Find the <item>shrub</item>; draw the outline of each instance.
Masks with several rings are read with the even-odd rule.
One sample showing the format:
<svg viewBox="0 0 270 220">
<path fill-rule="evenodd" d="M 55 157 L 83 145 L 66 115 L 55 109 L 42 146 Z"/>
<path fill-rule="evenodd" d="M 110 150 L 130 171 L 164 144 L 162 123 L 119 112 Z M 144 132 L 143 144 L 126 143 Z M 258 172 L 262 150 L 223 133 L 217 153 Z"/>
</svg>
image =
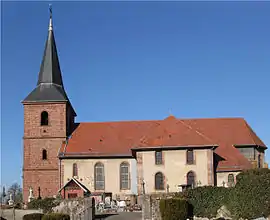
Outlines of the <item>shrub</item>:
<svg viewBox="0 0 270 220">
<path fill-rule="evenodd" d="M 32 200 L 29 204 L 28 202 L 28 208 L 31 209 L 42 209 L 44 213 L 48 213 L 52 212 L 52 208 L 58 205 L 59 205 L 60 202 L 54 198 L 46 198 L 42 199 L 36 199 Z"/>
<path fill-rule="evenodd" d="M 40 213 L 30 213 L 32 214 L 27 214 L 23 216 L 23 220 L 42 220 L 42 218 L 44 214 Z"/>
<path fill-rule="evenodd" d="M 205 186 L 203 187 L 198 187 L 194 189 L 190 189 L 186 191 L 181 195 L 179 196 L 183 197 L 188 200 L 188 201 L 191 205 L 192 203 L 194 215 L 198 217 L 206 217 L 211 218 L 216 216 L 217 212 L 217 211 L 222 205 L 226 205 L 227 206 L 232 188 L 217 187 L 211 186 Z"/>
<path fill-rule="evenodd" d="M 43 216 L 42 220 L 70 220 L 70 216 L 66 214 L 58 213 L 49 213 L 51 214 L 47 214 Z"/>
<path fill-rule="evenodd" d="M 160 211 L 162 219 L 163 220 L 185 220 L 190 216 L 192 216 L 191 209 L 191 207 L 187 200 L 186 200 L 175 198 L 171 199 L 161 199 L 160 202 Z"/>
<path fill-rule="evenodd" d="M 248 170 L 241 173 L 237 176 L 237 182 L 233 192 L 231 195 L 230 206 L 229 208 L 236 219 L 241 217 L 247 219 L 253 219 L 264 216 L 270 216 L 270 169 L 252 169 L 252 170 Z"/>
<path fill-rule="evenodd" d="M 194 215 L 198 217 L 205 217 L 212 218 L 216 216 L 218 208 L 219 210 L 224 204 L 231 213 L 233 218 L 237 219 L 241 218 L 248 219 L 253 219 L 261 217 L 270 215 L 270 170 L 266 168 L 260 169 L 252 169 L 244 171 L 237 175 L 237 182 L 235 186 L 230 188 L 207 186 L 202 187 L 198 187 L 194 189 L 190 189 L 182 193 L 176 193 L 174 197 L 177 198 L 182 198 L 186 199 L 189 203 L 193 205 L 194 210 Z"/>
</svg>

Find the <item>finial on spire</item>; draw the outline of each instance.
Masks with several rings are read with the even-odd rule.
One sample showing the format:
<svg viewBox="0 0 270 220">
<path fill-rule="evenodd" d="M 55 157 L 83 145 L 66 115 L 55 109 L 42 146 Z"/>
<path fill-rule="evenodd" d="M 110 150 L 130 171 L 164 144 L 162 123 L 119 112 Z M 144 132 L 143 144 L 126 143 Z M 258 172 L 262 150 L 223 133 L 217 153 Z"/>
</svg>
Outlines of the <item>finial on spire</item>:
<svg viewBox="0 0 270 220">
<path fill-rule="evenodd" d="M 52 19 L 52 6 L 53 5 L 49 4 L 50 17 L 49 26 L 49 31 L 52 31 L 53 30 Z"/>
<path fill-rule="evenodd" d="M 173 110 L 169 109 L 169 116 L 172 116 L 172 111 Z"/>
</svg>

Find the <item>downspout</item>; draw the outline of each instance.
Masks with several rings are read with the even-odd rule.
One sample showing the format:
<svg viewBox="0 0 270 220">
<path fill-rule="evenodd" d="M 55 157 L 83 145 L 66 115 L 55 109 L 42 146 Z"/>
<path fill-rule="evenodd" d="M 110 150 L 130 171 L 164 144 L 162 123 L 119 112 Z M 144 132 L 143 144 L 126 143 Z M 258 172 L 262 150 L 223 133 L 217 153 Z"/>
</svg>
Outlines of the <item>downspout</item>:
<svg viewBox="0 0 270 220">
<path fill-rule="evenodd" d="M 214 147 L 215 149 L 214 145 L 211 150 L 212 150 L 212 156 L 210 169 L 211 179 L 211 185 L 215 185 L 213 183 L 213 174 L 214 176 L 213 171 L 214 162 L 213 164 L 214 158 Z"/>
<path fill-rule="evenodd" d="M 60 151 L 62 147 L 62 145 L 61 145 L 58 150 L 59 165 L 59 189 L 61 189 L 62 185 L 61 170 L 62 172 L 61 165 L 61 160 L 63 159 L 60 158 Z M 68 142 L 68 138 L 66 138 L 64 150 L 62 154 L 61 155 L 62 156 L 64 156 L 64 151 L 65 153 Z"/>
</svg>

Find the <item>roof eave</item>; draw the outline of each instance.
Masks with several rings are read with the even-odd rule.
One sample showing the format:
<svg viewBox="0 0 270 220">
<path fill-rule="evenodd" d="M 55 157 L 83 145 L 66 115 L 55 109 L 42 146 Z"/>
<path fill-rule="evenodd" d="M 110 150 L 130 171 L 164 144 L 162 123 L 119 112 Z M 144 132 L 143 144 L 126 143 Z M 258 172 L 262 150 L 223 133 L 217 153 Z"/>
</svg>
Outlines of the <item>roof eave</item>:
<svg viewBox="0 0 270 220">
<path fill-rule="evenodd" d="M 246 147 L 255 147 L 259 148 L 268 149 L 267 146 L 254 144 L 234 144 L 236 145 L 232 145 L 237 148 Z"/>
<path fill-rule="evenodd" d="M 165 150 L 169 150 L 180 149 L 178 150 L 184 149 L 182 150 L 191 148 L 198 149 L 211 149 L 215 150 L 218 146 L 219 145 L 186 145 L 184 146 L 155 146 L 147 147 L 149 146 L 143 147 L 137 147 L 131 148 L 131 150 L 136 151 L 148 151 L 160 149 Z"/>
<path fill-rule="evenodd" d="M 133 158 L 132 154 L 107 154 L 91 155 L 91 153 L 87 154 L 77 153 L 66 153 L 61 152 L 58 156 L 59 159 L 88 159 L 105 158 Z"/>
<path fill-rule="evenodd" d="M 42 104 L 51 103 L 49 104 L 54 103 L 66 103 L 70 101 L 66 100 L 32 100 L 34 101 L 30 100 L 22 100 L 21 103 L 24 104 Z"/>
</svg>

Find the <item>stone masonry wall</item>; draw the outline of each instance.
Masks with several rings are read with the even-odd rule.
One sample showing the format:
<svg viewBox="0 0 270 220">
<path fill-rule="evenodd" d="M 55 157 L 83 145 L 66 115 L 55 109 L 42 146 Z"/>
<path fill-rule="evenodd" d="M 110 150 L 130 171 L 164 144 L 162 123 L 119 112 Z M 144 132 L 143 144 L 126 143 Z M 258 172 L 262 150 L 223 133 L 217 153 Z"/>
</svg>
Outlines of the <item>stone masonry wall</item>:
<svg viewBox="0 0 270 220">
<path fill-rule="evenodd" d="M 88 197 L 90 198 L 84 198 L 67 200 L 63 200 L 59 205 L 59 206 L 53 208 L 53 210 L 54 212 L 65 213 L 70 215 L 71 220 L 76 220 L 81 219 L 88 220 L 92 220 L 94 215 L 95 207 L 93 201 L 94 201 L 92 197 Z"/>
<path fill-rule="evenodd" d="M 159 207 L 160 199 L 171 198 L 174 193 L 159 193 L 155 194 L 147 194 L 142 196 L 142 202 L 143 200 L 142 207 L 142 219 L 145 220 L 161 220 L 161 216 Z"/>
</svg>

